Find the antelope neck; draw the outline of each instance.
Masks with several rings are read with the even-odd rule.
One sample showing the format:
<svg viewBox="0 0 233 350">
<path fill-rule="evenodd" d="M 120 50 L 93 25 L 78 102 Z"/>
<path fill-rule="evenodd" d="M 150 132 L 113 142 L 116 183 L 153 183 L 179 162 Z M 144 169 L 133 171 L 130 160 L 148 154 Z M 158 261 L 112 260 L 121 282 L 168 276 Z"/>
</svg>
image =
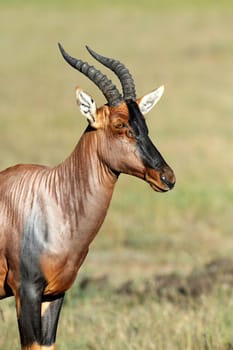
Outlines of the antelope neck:
<svg viewBox="0 0 233 350">
<path fill-rule="evenodd" d="M 74 220 L 73 225 L 76 226 L 78 231 L 83 231 L 82 222 L 85 226 L 87 220 L 89 220 L 89 225 L 93 219 L 93 229 L 97 232 L 103 221 L 110 203 L 115 184 L 117 180 L 117 176 L 99 159 L 97 150 L 99 142 L 96 131 L 88 129 L 84 133 L 70 157 L 68 158 L 53 171 L 53 191 L 56 195 L 57 202 L 62 208 L 63 212 L 69 216 L 72 211 L 74 214 Z"/>
</svg>

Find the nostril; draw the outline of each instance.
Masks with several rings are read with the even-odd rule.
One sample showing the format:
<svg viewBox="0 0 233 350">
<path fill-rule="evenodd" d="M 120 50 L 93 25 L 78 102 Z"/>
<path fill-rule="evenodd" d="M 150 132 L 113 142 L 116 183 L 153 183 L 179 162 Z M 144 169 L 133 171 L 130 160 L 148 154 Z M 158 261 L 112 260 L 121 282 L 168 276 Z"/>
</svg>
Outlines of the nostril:
<svg viewBox="0 0 233 350">
<path fill-rule="evenodd" d="M 169 187 L 169 189 L 172 189 L 174 187 L 175 183 L 176 182 L 172 182 L 167 179 L 165 175 L 161 175 L 160 177 L 161 181 Z"/>
<path fill-rule="evenodd" d="M 163 182 L 167 181 L 166 180 L 166 179 L 165 175 L 161 175 L 160 177 Z"/>
</svg>

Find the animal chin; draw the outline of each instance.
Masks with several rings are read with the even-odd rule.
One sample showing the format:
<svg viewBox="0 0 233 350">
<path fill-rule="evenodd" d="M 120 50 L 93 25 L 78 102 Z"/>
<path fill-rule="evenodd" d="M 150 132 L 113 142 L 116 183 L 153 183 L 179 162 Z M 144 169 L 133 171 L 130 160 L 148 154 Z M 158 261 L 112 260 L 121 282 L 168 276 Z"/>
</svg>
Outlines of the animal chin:
<svg viewBox="0 0 233 350">
<path fill-rule="evenodd" d="M 157 183 L 152 182 L 148 182 L 152 189 L 157 192 L 167 192 L 168 190 L 167 189 L 163 189 L 156 184 Z"/>
</svg>

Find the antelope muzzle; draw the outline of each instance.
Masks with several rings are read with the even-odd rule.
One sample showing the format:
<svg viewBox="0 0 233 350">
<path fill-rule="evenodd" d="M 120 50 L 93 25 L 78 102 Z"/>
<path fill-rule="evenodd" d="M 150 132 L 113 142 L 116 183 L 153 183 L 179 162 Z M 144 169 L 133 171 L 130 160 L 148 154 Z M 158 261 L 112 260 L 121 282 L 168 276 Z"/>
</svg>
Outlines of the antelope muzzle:
<svg viewBox="0 0 233 350">
<path fill-rule="evenodd" d="M 167 165 L 165 165 L 165 166 L 160 169 L 162 170 L 151 169 L 153 168 L 147 168 L 145 174 L 145 179 L 149 184 L 152 188 L 154 190 L 158 192 L 167 192 L 167 191 L 172 189 L 175 185 L 176 179 L 173 170 Z"/>
</svg>

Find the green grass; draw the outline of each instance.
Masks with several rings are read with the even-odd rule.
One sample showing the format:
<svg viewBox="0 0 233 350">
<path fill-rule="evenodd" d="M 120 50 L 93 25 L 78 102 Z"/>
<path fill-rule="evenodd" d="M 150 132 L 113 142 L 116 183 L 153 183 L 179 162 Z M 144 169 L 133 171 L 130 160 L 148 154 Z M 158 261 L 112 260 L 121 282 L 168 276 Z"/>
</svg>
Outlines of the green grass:
<svg viewBox="0 0 233 350">
<path fill-rule="evenodd" d="M 233 102 L 232 98 L 233 84 L 232 1 L 162 2 L 145 1 L 136 3 L 120 1 L 113 7 L 105 2 L 84 2 L 44 1 L 0 1 L 0 45 L 1 49 L 0 72 L 0 169 L 21 162 L 56 164 L 65 158 L 72 150 L 86 125 L 75 104 L 74 97 L 74 86 L 79 85 L 92 94 L 100 105 L 105 102 L 103 97 L 92 83 L 66 65 L 56 48 L 59 40 L 70 53 L 92 62 L 84 47 L 86 43 L 101 53 L 118 58 L 128 65 L 134 76 L 139 96 L 165 83 L 165 95 L 154 111 L 147 118 L 151 137 L 176 173 L 177 185 L 173 191 L 164 195 L 154 193 L 149 186 L 137 179 L 122 175 L 117 186 L 107 218 L 99 234 L 92 245 L 87 259 L 80 272 L 80 276 L 98 276 L 107 275 L 113 285 L 118 286 L 129 278 L 139 282 L 142 278 L 149 278 L 156 273 L 186 273 L 219 256 L 232 256 L 233 244 L 232 230 L 233 172 L 232 148 L 233 144 Z M 197 304 L 191 301 L 187 304 L 158 300 L 150 296 L 144 301 L 114 295 L 107 289 L 105 293 L 97 290 L 80 296 L 75 285 L 67 297 L 58 333 L 58 349 L 133 350 L 142 349 L 200 350 L 213 349 L 231 349 L 233 341 L 232 294 L 220 287 L 208 296 L 203 296 Z M 19 348 L 13 299 L 0 302 L 0 349 L 8 350 Z"/>
<path fill-rule="evenodd" d="M 61 349 L 68 349 L 76 344 L 81 349 L 120 349 L 148 349 L 152 350 L 157 349 L 178 349 L 194 350 L 205 349 L 227 349 L 228 344 L 232 344 L 232 302 L 224 313 L 220 312 L 222 307 L 219 301 L 219 295 L 214 295 L 213 297 L 200 300 L 198 306 L 191 303 L 183 307 L 180 305 L 175 305 L 168 302 L 157 302 L 153 299 L 147 300 L 143 303 L 122 301 L 112 299 L 106 301 L 103 297 L 99 297 L 86 301 L 77 303 L 77 315 L 76 320 L 70 319 L 70 327 L 79 334 L 79 342 L 72 340 L 66 335 L 65 341 L 61 343 Z M 92 337 L 86 334 L 86 325 L 87 323 L 91 331 Z M 221 295 L 221 298 L 228 298 L 229 294 Z M 59 331 L 63 333 L 62 328 L 64 317 Z M 69 317 L 66 312 L 65 320 Z"/>
</svg>

